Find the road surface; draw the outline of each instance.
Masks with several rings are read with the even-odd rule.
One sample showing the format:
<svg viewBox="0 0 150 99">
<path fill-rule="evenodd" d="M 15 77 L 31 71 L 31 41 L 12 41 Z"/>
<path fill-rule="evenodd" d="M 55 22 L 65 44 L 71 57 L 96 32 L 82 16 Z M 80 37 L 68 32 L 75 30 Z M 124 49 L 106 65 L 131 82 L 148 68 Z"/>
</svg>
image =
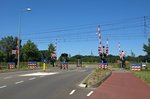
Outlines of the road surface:
<svg viewBox="0 0 150 99">
<path fill-rule="evenodd" d="M 86 99 L 88 95 L 89 97 L 94 89 L 90 89 L 82 88 L 78 86 L 83 79 L 89 74 L 90 74 L 93 69 L 89 68 L 84 68 L 86 69 L 79 69 L 59 71 L 52 72 L 48 72 L 44 73 L 39 71 L 23 71 L 4 73 L 0 73 L 0 99 Z"/>
</svg>

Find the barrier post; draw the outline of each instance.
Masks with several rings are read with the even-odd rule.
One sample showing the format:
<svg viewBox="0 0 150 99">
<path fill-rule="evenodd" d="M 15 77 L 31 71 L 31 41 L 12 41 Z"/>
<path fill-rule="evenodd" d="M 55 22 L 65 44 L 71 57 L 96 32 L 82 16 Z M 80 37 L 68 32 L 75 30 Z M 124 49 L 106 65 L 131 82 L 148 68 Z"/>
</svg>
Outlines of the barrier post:
<svg viewBox="0 0 150 99">
<path fill-rule="evenodd" d="M 46 63 L 44 61 L 43 66 L 43 71 L 46 72 Z"/>
<path fill-rule="evenodd" d="M 34 69 L 35 70 L 37 66 L 37 62 L 31 61 L 29 61 L 28 64 L 28 69 Z"/>
<path fill-rule="evenodd" d="M 15 63 L 13 62 L 8 62 L 8 69 L 15 69 Z"/>
</svg>

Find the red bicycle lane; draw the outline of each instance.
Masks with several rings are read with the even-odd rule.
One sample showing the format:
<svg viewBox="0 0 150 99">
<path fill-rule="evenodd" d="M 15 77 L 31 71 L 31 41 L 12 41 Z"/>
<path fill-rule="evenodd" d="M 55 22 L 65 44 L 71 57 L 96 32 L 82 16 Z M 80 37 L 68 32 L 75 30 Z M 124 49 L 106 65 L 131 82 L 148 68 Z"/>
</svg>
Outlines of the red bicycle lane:
<svg viewBox="0 0 150 99">
<path fill-rule="evenodd" d="M 90 96 L 86 98 L 88 99 L 150 99 L 150 86 L 146 84 L 141 80 L 132 74 L 133 73 L 128 72 L 124 72 L 120 71 L 122 72 L 112 72 L 112 75 L 96 89 L 95 90 L 93 94 Z"/>
</svg>

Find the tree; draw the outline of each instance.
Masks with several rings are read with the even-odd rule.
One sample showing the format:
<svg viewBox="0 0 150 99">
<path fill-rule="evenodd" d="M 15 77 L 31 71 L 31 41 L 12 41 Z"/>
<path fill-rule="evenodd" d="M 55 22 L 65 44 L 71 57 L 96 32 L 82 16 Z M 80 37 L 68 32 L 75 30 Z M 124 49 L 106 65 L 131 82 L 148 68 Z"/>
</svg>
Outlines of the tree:
<svg viewBox="0 0 150 99">
<path fill-rule="evenodd" d="M 68 54 L 66 53 L 62 53 L 60 57 L 60 61 L 63 62 L 68 62 L 69 60 Z"/>
<path fill-rule="evenodd" d="M 50 61 L 56 61 L 57 57 L 56 56 L 56 52 L 55 45 L 51 43 L 48 45 L 48 52 L 50 59 Z"/>
<path fill-rule="evenodd" d="M 50 43 L 48 46 L 48 48 L 49 54 L 54 53 L 55 49 L 55 48 L 54 44 Z"/>
<path fill-rule="evenodd" d="M 0 49 L 0 62 L 4 61 L 4 55 L 2 51 Z"/>
<path fill-rule="evenodd" d="M 40 60 L 44 61 L 42 60 L 46 59 L 49 59 L 49 55 L 48 50 L 41 50 L 39 51 L 40 55 Z"/>
<path fill-rule="evenodd" d="M 126 59 L 127 61 L 138 62 L 138 59 L 136 59 L 135 54 L 131 49 L 131 55 L 126 57 Z"/>
<path fill-rule="evenodd" d="M 55 48 L 54 44 L 50 43 L 48 46 L 48 52 L 50 59 L 54 53 L 55 49 Z"/>
<path fill-rule="evenodd" d="M 39 58 L 39 51 L 36 45 L 30 40 L 28 40 L 26 44 L 24 44 L 22 49 L 23 59 L 26 61 L 37 61 Z"/>
<path fill-rule="evenodd" d="M 76 62 L 78 58 L 81 58 L 83 62 L 92 62 L 90 63 L 94 62 L 98 62 L 98 58 L 100 57 L 96 56 L 93 56 L 89 55 L 89 56 L 75 55 L 76 56 L 73 56 L 69 59 L 71 63 L 72 62 Z"/>
<path fill-rule="evenodd" d="M 131 57 L 135 57 L 135 53 L 131 50 Z"/>
<path fill-rule="evenodd" d="M 116 61 L 120 58 L 117 56 L 116 56 L 109 54 L 111 55 L 106 56 L 108 57 L 108 62 L 113 63 L 118 62 Z"/>
<path fill-rule="evenodd" d="M 0 49 L 2 53 L 1 56 L 3 56 L 4 61 L 12 61 L 16 56 L 17 55 L 13 55 L 12 56 L 11 51 L 16 49 L 17 45 L 17 37 L 9 36 L 5 37 L 0 40 Z"/>
<path fill-rule="evenodd" d="M 137 60 L 140 62 L 147 62 L 145 61 L 149 58 L 147 56 L 143 56 L 141 55 L 137 57 Z"/>
<path fill-rule="evenodd" d="M 144 51 L 148 54 L 147 55 L 146 57 L 149 59 L 146 60 L 150 61 L 150 37 L 148 40 L 148 44 L 147 45 L 145 44 L 144 43 L 143 50 Z"/>
</svg>

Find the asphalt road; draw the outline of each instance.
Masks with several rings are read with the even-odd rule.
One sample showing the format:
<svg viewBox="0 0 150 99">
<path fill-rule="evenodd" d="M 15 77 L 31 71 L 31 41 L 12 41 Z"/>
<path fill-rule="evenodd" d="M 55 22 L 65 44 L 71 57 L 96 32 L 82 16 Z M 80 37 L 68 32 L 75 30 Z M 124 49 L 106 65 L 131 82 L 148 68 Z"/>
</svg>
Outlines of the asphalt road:
<svg viewBox="0 0 150 99">
<path fill-rule="evenodd" d="M 38 71 L 22 71 L 6 73 L 0 73 L 0 99 L 86 99 L 88 95 L 89 96 L 90 96 L 93 90 L 93 89 L 82 88 L 78 86 L 83 79 L 90 73 L 91 73 L 92 69 L 90 68 L 85 68 L 83 69 L 79 69 L 69 70 L 50 72 L 45 73 Z"/>
</svg>

